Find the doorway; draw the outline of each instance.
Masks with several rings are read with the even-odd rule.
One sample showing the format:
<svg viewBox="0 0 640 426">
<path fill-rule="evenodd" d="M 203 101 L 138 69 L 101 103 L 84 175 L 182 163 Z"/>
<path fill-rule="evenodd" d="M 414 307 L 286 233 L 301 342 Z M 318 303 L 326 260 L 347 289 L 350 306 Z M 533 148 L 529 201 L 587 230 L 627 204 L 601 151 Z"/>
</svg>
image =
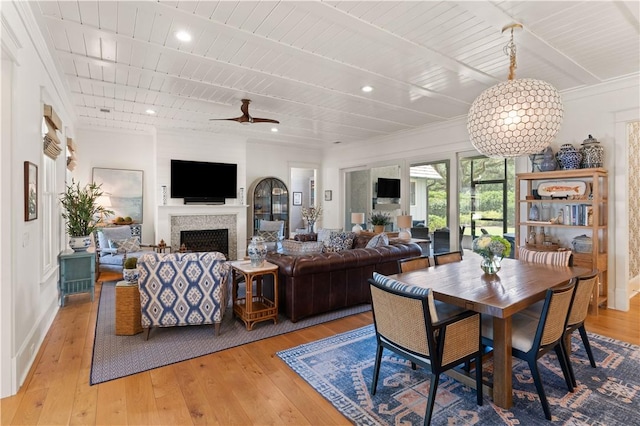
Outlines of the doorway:
<svg viewBox="0 0 640 426">
<path fill-rule="evenodd" d="M 302 208 L 306 208 L 316 206 L 317 202 L 317 168 L 313 167 L 290 167 L 290 183 L 289 187 L 290 195 L 290 202 L 289 229 L 291 233 L 302 232 L 306 229 L 304 221 L 302 217 Z"/>
</svg>

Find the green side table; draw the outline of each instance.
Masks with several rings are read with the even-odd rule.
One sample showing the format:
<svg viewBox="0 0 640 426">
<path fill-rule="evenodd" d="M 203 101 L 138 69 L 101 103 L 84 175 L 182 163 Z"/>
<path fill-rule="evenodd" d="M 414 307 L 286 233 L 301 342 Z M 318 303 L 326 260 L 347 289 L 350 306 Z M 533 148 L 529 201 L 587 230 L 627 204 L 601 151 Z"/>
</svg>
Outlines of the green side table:
<svg viewBox="0 0 640 426">
<path fill-rule="evenodd" d="M 60 266 L 59 270 L 60 274 L 59 279 L 59 302 L 60 306 L 64 306 L 66 296 L 73 294 L 84 293 L 91 293 L 91 301 L 94 301 L 95 280 L 95 253 L 87 251 L 82 252 L 64 251 L 58 256 Z"/>
</svg>

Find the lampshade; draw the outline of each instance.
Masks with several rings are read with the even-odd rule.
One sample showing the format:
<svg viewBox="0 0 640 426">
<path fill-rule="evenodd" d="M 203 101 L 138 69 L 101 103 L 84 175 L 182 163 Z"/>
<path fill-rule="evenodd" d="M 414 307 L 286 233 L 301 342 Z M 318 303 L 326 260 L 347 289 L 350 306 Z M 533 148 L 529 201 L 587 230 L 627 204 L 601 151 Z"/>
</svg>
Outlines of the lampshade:
<svg viewBox="0 0 640 426">
<path fill-rule="evenodd" d="M 111 201 L 109 196 L 104 195 L 100 195 L 96 200 L 96 204 L 105 208 L 110 207 L 112 207 Z"/>
<path fill-rule="evenodd" d="M 412 224 L 412 216 L 410 215 L 400 215 L 398 216 L 397 217 L 397 224 L 400 229 L 406 228 L 410 228 Z"/>
<path fill-rule="evenodd" d="M 468 114 L 467 128 L 473 145 L 479 152 L 490 157 L 514 157 L 538 153 L 545 149 L 553 140 L 559 131 L 563 116 L 563 107 L 559 92 L 551 84 L 535 79 L 515 79 L 516 55 L 513 34 L 514 29 L 523 28 L 519 23 L 503 27 L 503 31 L 511 29 L 511 41 L 506 47 L 510 54 L 510 69 L 509 80 L 498 84 L 482 92 L 472 104 Z"/>
<path fill-rule="evenodd" d="M 365 222 L 365 214 L 363 213 L 351 213 L 351 223 L 354 224 L 361 224 Z"/>
</svg>

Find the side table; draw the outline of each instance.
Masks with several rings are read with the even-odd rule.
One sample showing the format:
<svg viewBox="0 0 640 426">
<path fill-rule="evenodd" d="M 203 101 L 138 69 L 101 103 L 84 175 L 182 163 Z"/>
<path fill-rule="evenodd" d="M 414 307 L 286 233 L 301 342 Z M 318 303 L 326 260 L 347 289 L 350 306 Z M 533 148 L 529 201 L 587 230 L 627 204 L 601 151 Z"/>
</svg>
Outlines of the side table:
<svg viewBox="0 0 640 426">
<path fill-rule="evenodd" d="M 245 260 L 231 261 L 233 289 L 232 293 L 233 299 L 233 313 L 239 317 L 245 324 L 247 330 L 252 330 L 254 324 L 258 322 L 272 319 L 277 325 L 278 315 L 278 266 L 265 261 L 262 266 L 256 267 L 252 267 L 250 261 Z M 272 299 L 265 296 L 263 292 L 262 279 L 264 275 L 269 275 L 273 276 L 273 295 Z M 245 285 L 245 297 L 238 297 L 238 288 L 239 284 L 238 273 L 244 277 Z M 256 295 L 253 294 L 253 285 L 254 279 L 256 282 Z"/>
<path fill-rule="evenodd" d="M 59 302 L 60 306 L 64 306 L 65 302 L 65 297 L 72 294 L 85 293 L 90 293 L 92 302 L 94 300 L 95 278 L 95 253 L 90 251 L 82 251 L 76 252 L 70 251 L 66 251 L 59 254 Z"/>
<path fill-rule="evenodd" d="M 143 331 L 141 324 L 141 310 L 139 289 L 137 283 L 130 283 L 126 281 L 120 281 L 116 284 L 115 305 L 115 335 L 134 335 Z"/>
</svg>

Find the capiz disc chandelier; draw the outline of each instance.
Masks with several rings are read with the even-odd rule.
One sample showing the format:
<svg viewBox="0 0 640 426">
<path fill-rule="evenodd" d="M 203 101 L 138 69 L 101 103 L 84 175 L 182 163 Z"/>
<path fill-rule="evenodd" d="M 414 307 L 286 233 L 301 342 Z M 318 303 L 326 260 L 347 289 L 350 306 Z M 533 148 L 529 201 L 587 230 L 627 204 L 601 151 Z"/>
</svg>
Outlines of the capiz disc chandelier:
<svg viewBox="0 0 640 426">
<path fill-rule="evenodd" d="M 467 128 L 473 145 L 479 152 L 487 156 L 496 158 L 513 157 L 538 153 L 545 149 L 554 139 L 560 128 L 563 117 L 563 108 L 559 92 L 549 83 L 535 79 L 515 79 L 516 57 L 516 48 L 513 38 L 514 29 L 521 29 L 523 25 L 515 23 L 504 27 L 501 31 L 511 30 L 510 42 L 505 47 L 505 52 L 510 56 L 510 63 L 508 81 L 502 82 L 487 89 L 478 96 L 472 104 L 468 114 Z"/>
</svg>

